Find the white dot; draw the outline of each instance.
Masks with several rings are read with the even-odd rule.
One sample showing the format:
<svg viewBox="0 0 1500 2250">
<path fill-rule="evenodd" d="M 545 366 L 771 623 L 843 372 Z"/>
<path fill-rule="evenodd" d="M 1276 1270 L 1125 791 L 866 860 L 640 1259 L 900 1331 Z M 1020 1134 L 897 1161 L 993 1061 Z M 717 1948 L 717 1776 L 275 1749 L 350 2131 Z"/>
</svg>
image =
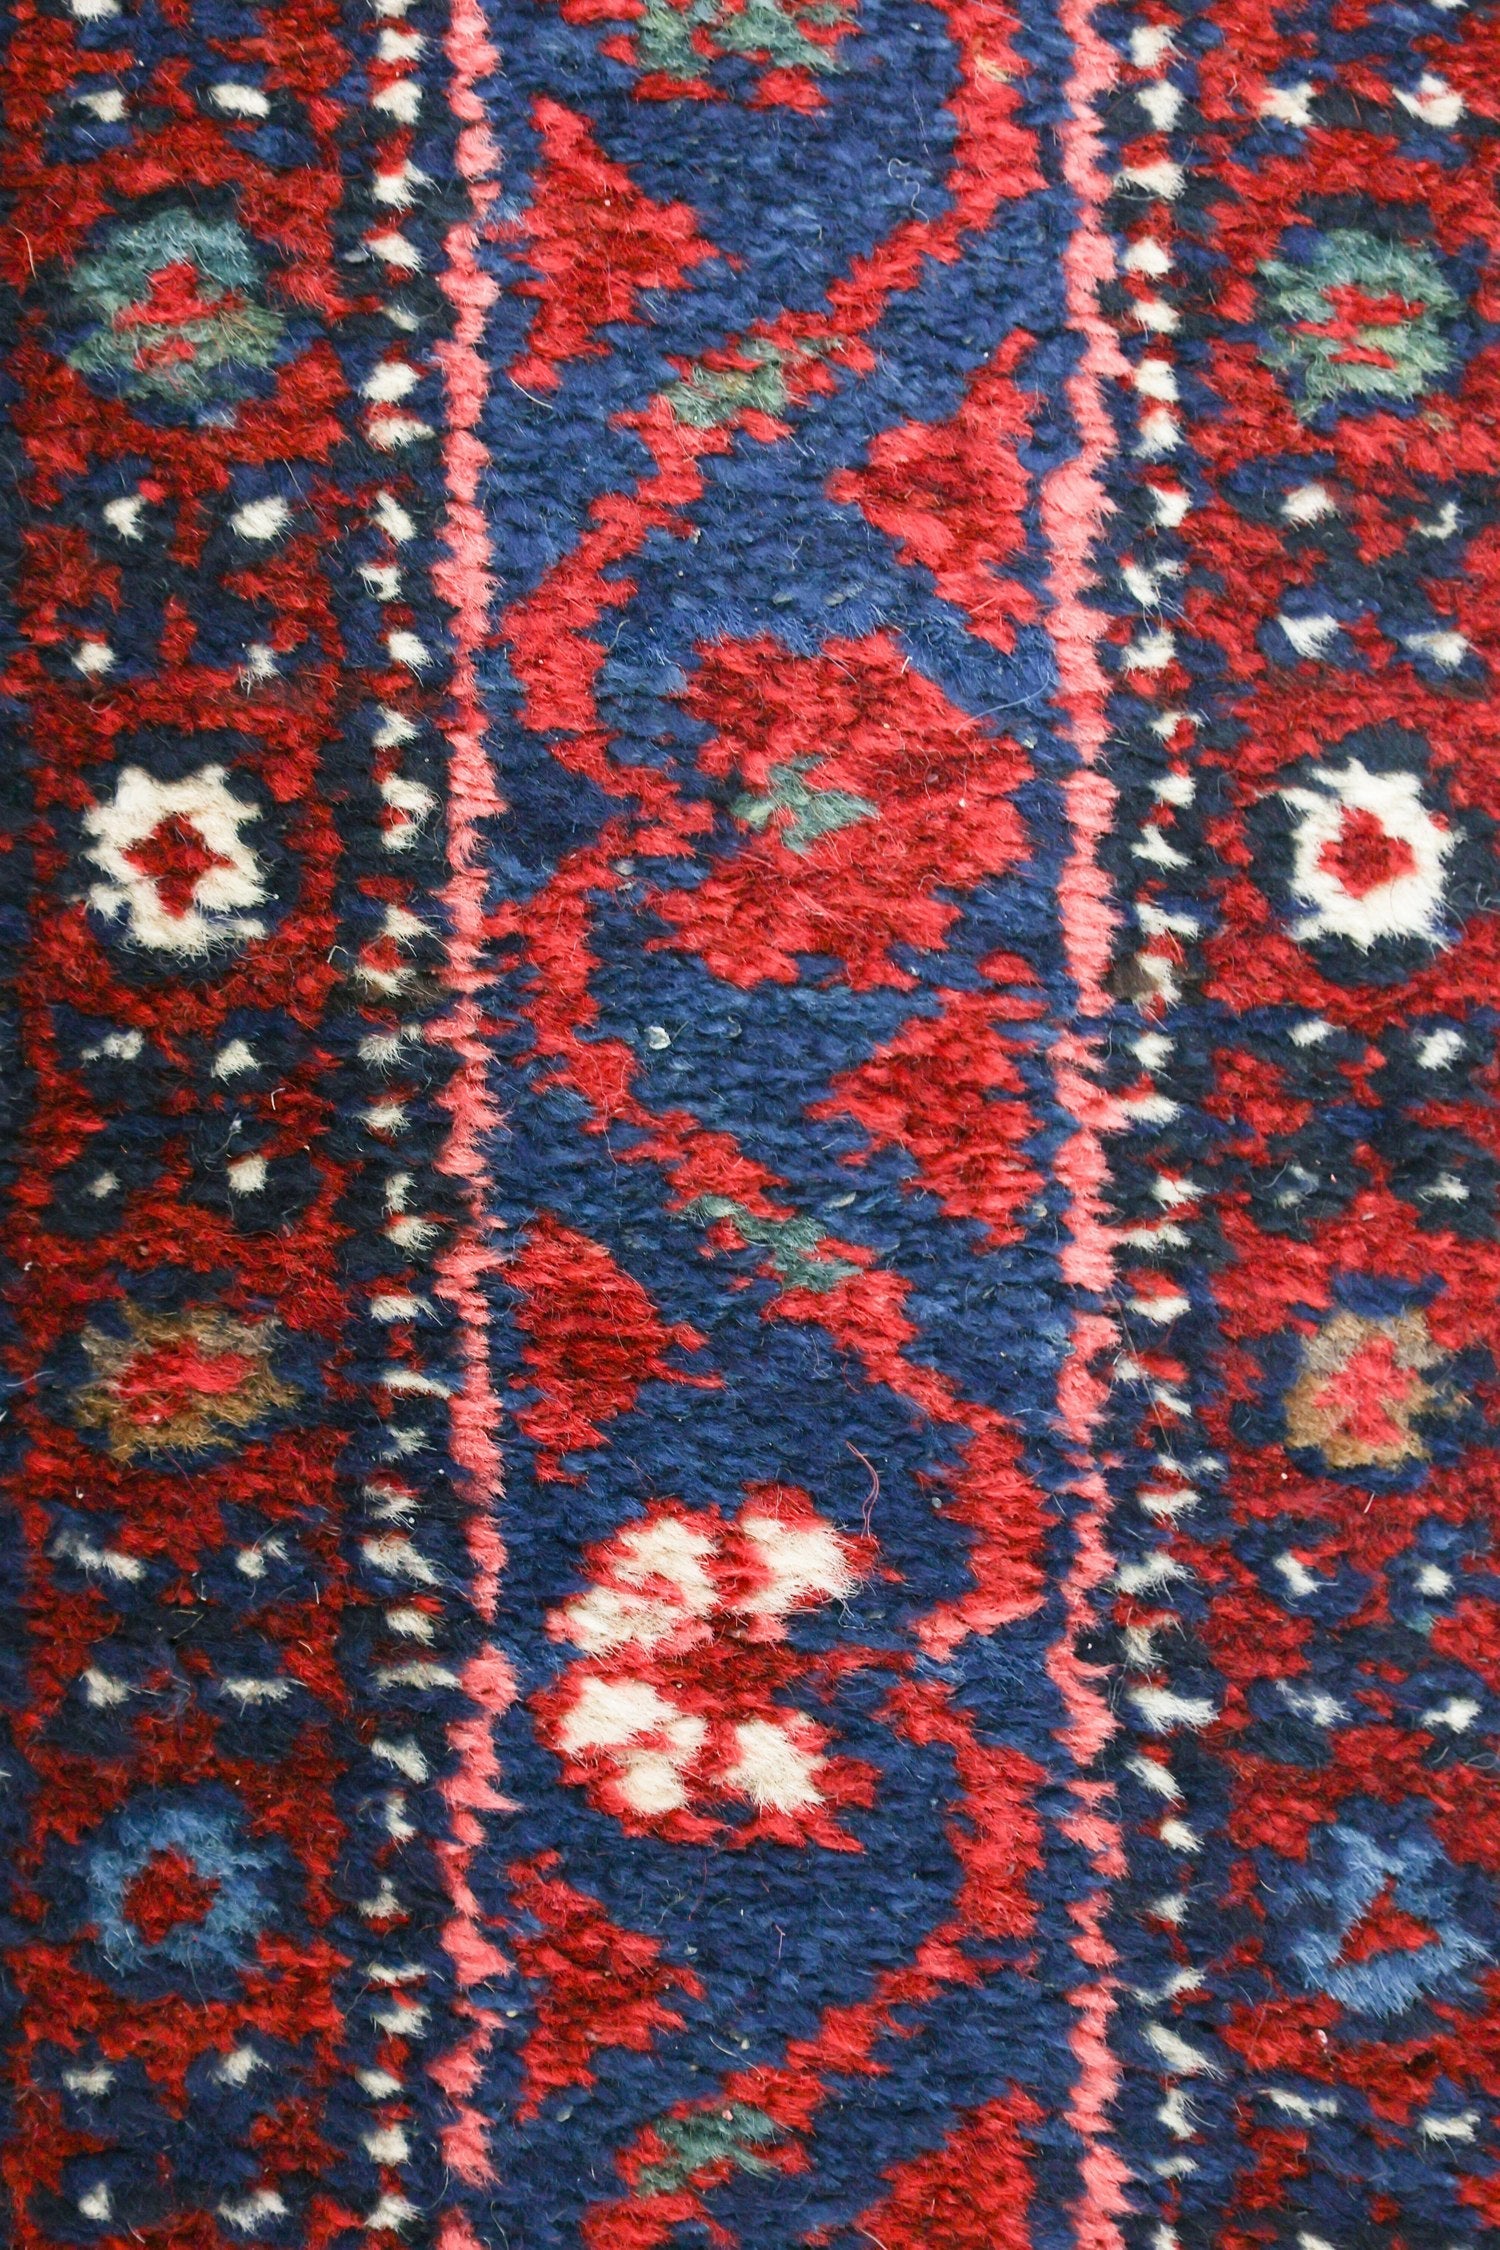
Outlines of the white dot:
<svg viewBox="0 0 1500 2250">
<path fill-rule="evenodd" d="M 121 536 L 133 540 L 142 537 L 139 520 L 144 503 L 143 496 L 136 494 L 115 499 L 105 504 L 102 512 L 105 521 Z"/>
<path fill-rule="evenodd" d="M 375 516 L 380 526 L 396 544 L 403 544 L 415 536 L 415 525 L 406 510 L 397 503 L 391 494 L 382 490 L 377 497 Z"/>
<path fill-rule="evenodd" d="M 216 107 L 231 115 L 243 117 L 266 118 L 270 113 L 270 104 L 264 93 L 252 85 L 237 82 L 228 81 L 215 84 L 210 90 L 210 95 Z"/>
<path fill-rule="evenodd" d="M 1289 520 L 1295 522 L 1311 522 L 1335 512 L 1334 503 L 1326 488 L 1318 483 L 1309 483 L 1289 491 L 1282 502 L 1282 514 Z"/>
<path fill-rule="evenodd" d="M 290 519 L 290 512 L 286 502 L 278 496 L 271 496 L 246 504 L 231 517 L 232 527 L 243 537 L 260 541 L 272 538 L 284 529 Z"/>
<path fill-rule="evenodd" d="M 64 2071 L 62 2080 L 69 2090 L 96 2098 L 106 2093 L 114 2081 L 114 2072 L 106 2066 L 101 2065 L 82 2069 Z"/>
<path fill-rule="evenodd" d="M 414 388 L 420 379 L 418 371 L 403 361 L 389 360 L 377 364 L 362 386 L 363 395 L 374 401 L 388 403 L 399 400 Z"/>
<path fill-rule="evenodd" d="M 257 1068 L 257 1059 L 248 1043 L 242 1039 L 234 1039 L 221 1049 L 215 1058 L 212 1068 L 214 1078 L 227 1078 Z"/>
</svg>

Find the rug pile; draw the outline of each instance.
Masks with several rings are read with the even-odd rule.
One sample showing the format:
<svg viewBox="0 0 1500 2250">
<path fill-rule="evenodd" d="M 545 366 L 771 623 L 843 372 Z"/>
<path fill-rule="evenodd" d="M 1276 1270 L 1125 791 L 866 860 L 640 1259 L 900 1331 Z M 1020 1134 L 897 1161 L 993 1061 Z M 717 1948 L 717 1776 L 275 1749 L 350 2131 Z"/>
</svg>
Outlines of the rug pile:
<svg viewBox="0 0 1500 2250">
<path fill-rule="evenodd" d="M 1500 1790 L 1497 699 L 1500 652 L 1500 29 L 1472 0 L 8 0 L 0 49 L 0 543 L 3 1322 L 0 1439 L 0 2227 L 18 2250 L 1469 2250 L 1500 2238 Z"/>
</svg>

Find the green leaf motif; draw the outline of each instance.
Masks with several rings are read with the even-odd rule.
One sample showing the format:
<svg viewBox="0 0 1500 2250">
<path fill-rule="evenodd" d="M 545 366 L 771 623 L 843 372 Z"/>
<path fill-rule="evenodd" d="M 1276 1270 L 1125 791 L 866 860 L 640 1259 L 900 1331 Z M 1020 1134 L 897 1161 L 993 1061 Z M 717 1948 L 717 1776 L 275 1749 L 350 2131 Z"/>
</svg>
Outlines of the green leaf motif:
<svg viewBox="0 0 1500 2250">
<path fill-rule="evenodd" d="M 751 337 L 736 347 L 736 357 L 750 364 L 732 368 L 709 368 L 697 363 L 665 393 L 678 420 L 698 429 L 721 427 L 745 411 L 757 411 L 777 419 L 791 403 L 786 370 L 795 358 L 818 359 L 834 348 L 838 339 L 817 339 L 798 346 L 795 352 L 764 337 Z"/>
<path fill-rule="evenodd" d="M 772 1265 L 784 1286 L 803 1288 L 821 1294 L 829 1292 L 861 1270 L 849 1261 L 820 1251 L 827 1237 L 815 1220 L 807 1217 L 779 1220 L 757 1216 L 736 1199 L 703 1194 L 686 1206 L 686 1214 L 710 1224 L 728 1220 L 748 1245 L 767 1248 Z"/>
<path fill-rule="evenodd" d="M 666 2161 L 645 2168 L 638 2177 L 637 2191 L 649 2194 L 673 2192 L 686 2184 L 698 2171 L 727 2160 L 740 2170 L 752 2174 L 766 2174 L 776 2169 L 758 2150 L 783 2139 L 783 2132 L 764 2111 L 742 2103 L 733 2103 L 722 2111 L 682 2119 L 666 2118 L 655 2123 L 654 2132 L 672 2153 Z"/>
<path fill-rule="evenodd" d="M 822 75 L 841 68 L 833 49 L 808 35 L 807 27 L 828 28 L 846 20 L 845 10 L 833 0 L 694 0 L 678 7 L 669 0 L 648 0 L 637 26 L 637 52 L 644 68 L 685 82 L 702 77 L 706 61 L 730 55 L 742 56 L 780 68 L 802 68 Z"/>
<path fill-rule="evenodd" d="M 780 832 L 782 841 L 794 852 L 804 855 L 818 839 L 866 819 L 879 818 L 879 806 L 848 791 L 813 789 L 805 777 L 819 768 L 822 760 L 803 757 L 771 768 L 769 789 L 765 794 L 743 793 L 730 805 L 731 816 L 759 832 L 767 828 L 778 813 L 792 815 Z"/>
</svg>

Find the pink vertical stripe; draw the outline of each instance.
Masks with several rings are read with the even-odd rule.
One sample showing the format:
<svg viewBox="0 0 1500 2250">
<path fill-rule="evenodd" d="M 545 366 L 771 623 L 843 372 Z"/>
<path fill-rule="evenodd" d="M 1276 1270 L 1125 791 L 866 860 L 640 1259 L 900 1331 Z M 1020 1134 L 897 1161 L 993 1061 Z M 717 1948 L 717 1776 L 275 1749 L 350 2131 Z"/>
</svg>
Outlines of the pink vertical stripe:
<svg viewBox="0 0 1500 2250">
<path fill-rule="evenodd" d="M 500 809 L 485 748 L 485 717 L 476 664 L 487 633 L 493 588 L 490 545 L 478 485 L 488 457 L 478 430 L 487 390 L 487 371 L 479 346 L 497 285 L 478 260 L 478 229 L 495 188 L 496 152 L 475 86 L 496 61 L 478 0 L 453 0 L 447 46 L 453 77 L 449 98 L 461 124 L 456 161 L 469 187 L 474 216 L 448 231 L 442 285 L 456 313 L 454 333 L 435 347 L 447 385 L 447 421 L 444 454 L 448 499 L 443 536 L 449 554 L 434 570 L 438 589 L 451 608 L 454 657 L 449 727 L 449 975 L 456 1005 L 433 1034 L 458 1051 L 459 1063 L 446 1098 L 453 1122 L 442 1167 L 468 1184 L 472 1219 L 441 1262 L 442 1289 L 460 1314 L 464 1359 L 464 1385 L 453 1403 L 452 1444 L 471 1489 L 470 1537 L 475 1566 L 474 1598 L 483 1615 L 493 1615 L 503 1554 L 490 1506 L 501 1482 L 495 1404 L 488 1376 L 484 1225 L 485 1136 L 494 1124 L 479 1006 L 485 883 L 482 849 L 483 820 Z"/>
<path fill-rule="evenodd" d="M 1084 1023 L 1102 1013 L 1115 916 L 1098 849 L 1113 816 L 1114 792 L 1101 766 L 1107 731 L 1107 686 L 1096 652 L 1102 620 L 1084 601 L 1106 503 L 1098 475 L 1113 443 L 1103 385 L 1125 372 L 1115 337 L 1098 309 L 1096 289 L 1113 274 L 1113 255 L 1099 218 L 1104 192 L 1093 103 L 1112 83 L 1112 55 L 1093 27 L 1091 0 L 1060 0 L 1060 17 L 1073 49 L 1068 118 L 1062 129 L 1064 174 L 1076 201 L 1077 221 L 1063 259 L 1070 322 L 1085 348 L 1066 387 L 1080 438 L 1079 453 L 1048 477 L 1042 497 L 1043 526 L 1051 551 L 1055 599 L 1050 623 L 1062 690 L 1080 763 L 1066 790 L 1071 846 L 1058 889 L 1065 945 Z M 1128 2173 L 1116 2146 L 1110 2113 L 1120 2074 L 1109 2040 L 1115 1993 L 1114 1954 L 1103 1927 L 1111 1891 L 1124 1865 L 1111 1795 L 1104 1784 L 1080 1779 L 1071 1785 L 1076 1810 L 1064 1827 L 1088 1853 L 1099 1886 L 1071 1908 L 1074 1953 L 1084 1975 L 1070 1996 L 1076 2014 L 1070 2040 L 1079 2071 L 1068 2118 L 1084 2143 L 1081 2196 L 1073 2213 L 1082 2250 L 1119 2250 Z M 1059 1413 L 1078 1468 L 1075 1558 L 1064 1587 L 1065 1630 L 1047 1666 L 1069 1716 L 1064 1738 L 1080 1763 L 1092 1761 L 1114 1728 L 1098 1672 L 1076 1656 L 1076 1637 L 1093 1620 L 1095 1595 L 1112 1568 L 1104 1533 L 1109 1495 L 1092 1461 L 1107 1384 L 1094 1372 L 1117 1342 L 1113 1318 L 1099 1312 L 1080 1317 L 1059 1389 Z M 1076 1288 L 1107 1297 L 1113 1282 L 1113 1244 L 1101 1201 L 1106 1168 L 1101 1137 L 1111 1121 L 1092 1040 L 1085 1035 L 1062 1042 L 1057 1057 L 1059 1097 L 1078 1125 L 1057 1162 L 1070 1194 L 1070 1239 L 1063 1256 L 1064 1276 Z"/>
<path fill-rule="evenodd" d="M 458 1313 L 463 1378 L 451 1410 L 451 1447 L 467 1488 L 473 1600 L 482 1618 L 493 1619 L 505 1554 L 493 1512 L 502 1478 L 497 1405 L 489 1377 L 486 1275 L 486 1141 L 495 1123 L 481 1013 L 485 819 L 500 809 L 488 760 L 478 658 L 487 634 L 493 590 L 491 548 L 479 492 L 488 457 L 480 431 L 489 378 L 482 350 L 485 320 L 498 288 L 479 260 L 480 227 L 496 194 L 497 155 L 477 86 L 497 62 L 479 0 L 452 0 L 445 46 L 451 72 L 449 99 L 458 124 L 457 166 L 469 189 L 471 216 L 447 233 L 442 286 L 455 312 L 453 333 L 435 347 L 446 386 L 444 542 L 448 553 L 434 568 L 437 587 L 450 609 L 454 658 L 448 722 L 449 972 L 455 1005 L 434 1032 L 459 1059 L 445 1096 L 452 1124 L 441 1165 L 467 1188 L 468 1220 L 439 1264 L 439 1290 Z M 452 1909 L 443 1937 L 462 1995 L 507 1966 L 487 1937 L 468 1877 L 473 1855 L 484 1839 L 483 1811 L 501 1807 L 493 1727 L 514 1693 L 513 1675 L 497 1649 L 475 1656 L 463 1675 L 475 1712 L 449 1730 L 459 1764 L 446 1785 L 451 1834 L 440 1854 Z M 470 2099 L 480 2083 L 489 2032 L 475 2004 L 463 1997 L 457 2006 L 472 2027 L 433 2067 L 456 2112 L 444 2138 L 445 2157 L 457 2178 L 476 2186 L 492 2176 L 486 2120 Z M 454 2247 L 469 2238 L 463 2219 L 450 2212 L 442 2239 Z"/>
</svg>

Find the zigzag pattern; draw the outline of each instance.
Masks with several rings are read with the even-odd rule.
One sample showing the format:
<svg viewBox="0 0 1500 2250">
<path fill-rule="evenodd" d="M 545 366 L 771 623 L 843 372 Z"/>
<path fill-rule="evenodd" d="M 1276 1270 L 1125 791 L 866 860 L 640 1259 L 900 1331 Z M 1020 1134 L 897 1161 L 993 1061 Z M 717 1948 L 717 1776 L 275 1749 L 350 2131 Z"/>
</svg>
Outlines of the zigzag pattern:
<svg viewBox="0 0 1500 2250">
<path fill-rule="evenodd" d="M 6 1519 L 0 2179 L 20 2250 L 1064 2250 L 1473 2250 L 1497 2225 L 1496 1615 L 1494 473 L 1497 46 L 1490 18 L 1445 3 L 1053 0 L 15 0 L 1 57 L 7 585 L 0 682 L 18 753 L 4 783 Z"/>
<path fill-rule="evenodd" d="M 506 1639 L 518 1690 L 498 1739 L 513 1815 L 477 1889 L 515 1956 L 477 2106 L 502 2119 L 479 2200 L 522 2236 L 607 2246 L 789 2239 L 817 2243 L 904 2242 L 940 2202 L 955 2245 L 1009 2239 L 1025 2210 L 1113 2200 L 1085 2113 L 1038 2142 L 1032 2128 L 1076 2099 L 1078 2009 L 1094 1968 L 1074 1947 L 1093 1867 L 1059 1783 L 1080 1771 L 1058 1740 L 1087 1691 L 1043 1661 L 1068 1635 L 1059 1582 L 1077 1500 L 1057 1390 L 1069 1347 L 1068 1200 L 1054 1157 L 1077 1133 L 1058 1081 L 1073 988 L 1055 908 L 1073 751 L 1056 698 L 1042 497 L 1078 441 L 1054 394 L 1078 358 L 1051 241 L 1066 227 L 1052 132 L 1028 115 L 1020 20 L 990 0 L 911 22 L 876 6 L 836 20 L 793 72 L 736 59 L 733 13 L 706 30 L 695 92 L 630 75 L 656 31 L 620 40 L 546 16 L 510 26 L 498 132 L 509 153 L 504 292 L 491 345 L 510 374 L 485 421 L 487 510 L 508 572 L 486 692 L 502 730 L 492 842 L 498 1256 L 490 1304 L 499 1394 L 508 1405 Z M 876 205 L 839 209 L 832 166 L 861 132 L 893 152 Z"/>
</svg>

